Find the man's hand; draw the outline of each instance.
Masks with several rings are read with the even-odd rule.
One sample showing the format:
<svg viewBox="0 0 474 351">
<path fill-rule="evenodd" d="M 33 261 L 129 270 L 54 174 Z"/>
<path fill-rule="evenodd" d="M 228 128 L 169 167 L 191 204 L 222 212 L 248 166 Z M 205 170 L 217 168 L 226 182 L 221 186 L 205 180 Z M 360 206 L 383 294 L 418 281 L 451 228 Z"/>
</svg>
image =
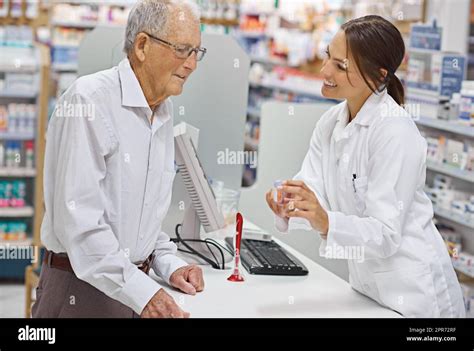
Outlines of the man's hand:
<svg viewBox="0 0 474 351">
<path fill-rule="evenodd" d="M 176 303 L 172 297 L 163 289 L 161 288 L 150 300 L 143 310 L 141 314 L 141 318 L 189 318 L 190 314 L 188 312 L 184 312 Z"/>
<path fill-rule="evenodd" d="M 180 268 L 173 272 L 170 278 L 170 285 L 178 289 L 187 294 L 194 295 L 204 289 L 204 282 L 202 270 L 200 267 L 193 265 L 189 265 Z"/>
</svg>

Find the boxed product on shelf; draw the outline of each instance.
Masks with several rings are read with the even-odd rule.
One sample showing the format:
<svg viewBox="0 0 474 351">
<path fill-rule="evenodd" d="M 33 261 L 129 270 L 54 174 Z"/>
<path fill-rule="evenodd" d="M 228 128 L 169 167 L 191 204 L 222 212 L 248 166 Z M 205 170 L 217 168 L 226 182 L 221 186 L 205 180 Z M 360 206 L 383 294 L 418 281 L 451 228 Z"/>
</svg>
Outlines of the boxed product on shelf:
<svg viewBox="0 0 474 351">
<path fill-rule="evenodd" d="M 53 24 L 73 24 L 90 23 L 91 25 L 96 24 L 125 24 L 131 7 L 135 3 L 131 0 L 129 4 L 123 3 L 124 7 L 120 4 L 114 5 L 113 3 L 107 4 L 105 1 L 104 4 L 87 4 L 87 1 L 83 4 L 64 4 L 66 3 L 55 4 L 53 12 Z"/>
<path fill-rule="evenodd" d="M 29 93 L 33 94 L 38 92 L 39 78 L 37 74 L 33 73 L 25 73 L 7 72 L 6 74 L 5 72 L 4 90 L 14 92 Z"/>
<path fill-rule="evenodd" d="M 459 108 L 459 113 L 458 117 L 460 122 L 470 126 L 474 126 L 474 81 L 463 81 L 460 95 Z"/>
<path fill-rule="evenodd" d="M 37 112 L 36 105 L 32 104 L 10 103 L 7 105 L 0 105 L 0 131 L 8 133 L 21 133 L 34 135 L 36 124 L 36 118 Z"/>
<path fill-rule="evenodd" d="M 55 27 L 52 34 L 53 41 L 52 42 L 53 46 L 79 46 L 80 42 L 82 41 L 84 37 L 88 30 L 76 28 Z"/>
<path fill-rule="evenodd" d="M 29 47 L 9 45 L 7 46 L 0 44 L 2 55 L 0 55 L 0 71 L 5 73 L 8 72 L 33 72 L 37 71 L 39 66 L 38 63 L 38 52 L 36 47 Z"/>
<path fill-rule="evenodd" d="M 34 35 L 33 30 L 31 27 L 23 25 L 24 26 L 9 25 L 5 26 L 0 26 L 0 46 L 13 47 L 31 47 L 33 43 L 34 39 Z"/>
<path fill-rule="evenodd" d="M 466 273 L 467 275 L 474 276 L 474 255 L 461 251 L 458 255 L 458 256 L 453 258 L 453 263 L 454 267 L 461 271 Z"/>
<path fill-rule="evenodd" d="M 470 138 L 463 139 L 459 138 L 455 139 L 444 135 L 440 135 L 440 133 L 427 132 L 423 129 L 420 131 L 425 138 L 427 143 L 427 160 L 439 164 L 446 164 L 461 170 L 474 171 L 474 143 Z"/>
<path fill-rule="evenodd" d="M 34 168 L 34 142 L 30 140 L 26 141 L 16 141 L 9 140 L 2 142 L 0 140 L 0 168 L 25 168 L 30 169 Z"/>
<path fill-rule="evenodd" d="M 261 0 L 257 1 L 251 0 L 241 0 L 240 7 L 240 9 L 242 13 L 254 14 L 263 14 L 272 13 L 275 9 L 275 1 L 273 0 Z"/>
<path fill-rule="evenodd" d="M 77 64 L 78 60 L 78 56 L 79 48 L 77 47 L 63 47 L 57 46 L 52 48 L 52 60 L 54 64 Z"/>
<path fill-rule="evenodd" d="M 413 25 L 411 31 L 410 37 L 411 39 L 408 51 L 409 55 L 406 80 L 406 100 L 408 104 L 418 104 L 420 107 L 421 116 L 428 118 L 438 118 L 440 114 L 445 120 L 449 116 L 447 108 L 454 93 L 459 93 L 461 90 L 462 83 L 466 76 L 467 66 L 467 57 L 461 54 L 441 51 L 442 28 L 432 25 Z"/>
<path fill-rule="evenodd" d="M 449 253 L 451 257 L 457 257 L 462 250 L 462 235 L 458 232 L 456 232 L 453 228 L 442 225 L 438 225 L 439 231 L 445 243 Z"/>
<path fill-rule="evenodd" d="M 24 241 L 27 237 L 27 224 L 23 222 L 19 222 L 17 221 L 13 222 L 9 221 L 8 222 L 4 221 L 0 221 L 0 241 Z"/>
<path fill-rule="evenodd" d="M 74 23 L 89 22 L 93 22 L 98 20 L 98 7 L 85 4 L 73 4 L 62 3 L 54 5 L 52 14 L 53 22 L 57 21 Z"/>
<path fill-rule="evenodd" d="M 0 180 L 0 208 L 11 207 L 24 207 L 26 204 L 25 197 L 26 199 L 26 183 L 24 180 L 20 180 L 10 181 Z"/>
<path fill-rule="evenodd" d="M 408 93 L 413 91 L 439 97 L 451 98 L 452 94 L 461 91 L 462 82 L 465 78 L 467 61 L 464 55 L 442 52 L 420 51 L 416 51 L 416 49 L 411 49 L 408 63 L 407 82 L 407 87 Z"/>
<path fill-rule="evenodd" d="M 426 186 L 425 191 L 435 207 L 449 211 L 452 214 L 463 218 L 467 221 L 474 221 L 474 195 L 468 193 L 464 191 L 455 190 L 452 184 L 452 179 L 453 178 L 438 174 L 434 177 L 433 186 Z"/>
</svg>

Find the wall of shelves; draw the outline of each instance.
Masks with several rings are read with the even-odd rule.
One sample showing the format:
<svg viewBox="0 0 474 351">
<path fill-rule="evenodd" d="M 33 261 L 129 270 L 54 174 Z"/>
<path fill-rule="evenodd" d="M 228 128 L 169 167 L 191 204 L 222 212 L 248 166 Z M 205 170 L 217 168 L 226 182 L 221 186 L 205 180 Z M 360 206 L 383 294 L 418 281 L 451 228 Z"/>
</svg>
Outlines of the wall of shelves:
<svg viewBox="0 0 474 351">
<path fill-rule="evenodd" d="M 20 91 L 4 90 L 0 94 L 0 108 L 2 112 L 0 128 L 0 245 L 10 247 L 16 247 L 33 245 L 40 246 L 40 227 L 43 214 L 42 173 L 43 168 L 45 123 L 47 119 L 47 109 L 49 90 L 50 56 L 49 48 L 40 44 L 31 43 L 31 47 L 20 49 L 4 45 L 0 49 L 6 56 L 21 64 L 15 65 L 0 65 L 0 75 L 4 75 L 12 72 L 16 73 L 36 75 L 34 91 L 20 93 Z M 0 279 L 23 279 L 26 266 L 31 264 L 31 260 L 15 259 L 10 259 L 3 262 L 0 271 Z M 35 106 L 31 110 L 29 115 L 25 115 L 25 109 L 21 106 Z M 20 63 L 29 61 L 32 57 L 36 60 L 33 65 L 23 65 Z M 9 151 L 8 146 L 13 144 L 21 147 Z M 28 126 L 29 131 L 25 131 L 26 121 L 35 123 Z M 25 149 L 26 145 L 33 149 Z"/>
</svg>

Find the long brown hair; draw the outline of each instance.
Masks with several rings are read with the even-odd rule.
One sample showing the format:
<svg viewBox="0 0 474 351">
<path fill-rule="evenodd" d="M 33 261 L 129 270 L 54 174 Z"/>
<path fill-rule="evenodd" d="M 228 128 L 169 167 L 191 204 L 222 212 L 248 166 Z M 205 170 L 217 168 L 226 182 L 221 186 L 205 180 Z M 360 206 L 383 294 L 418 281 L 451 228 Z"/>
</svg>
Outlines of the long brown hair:
<svg viewBox="0 0 474 351">
<path fill-rule="evenodd" d="M 396 70 L 401 64 L 405 54 L 405 47 L 403 39 L 399 31 L 393 24 L 381 17 L 376 15 L 370 15 L 351 20 L 343 24 L 340 28 L 344 31 L 346 38 L 346 43 L 365 82 L 373 92 L 377 91 L 380 92 L 387 88 L 388 94 L 401 106 L 404 102 L 404 89 L 402 84 L 395 74 Z M 374 89 L 372 85 L 369 81 L 382 84 Z M 380 73 L 380 69 L 384 69 L 388 72 L 385 77 Z"/>
</svg>

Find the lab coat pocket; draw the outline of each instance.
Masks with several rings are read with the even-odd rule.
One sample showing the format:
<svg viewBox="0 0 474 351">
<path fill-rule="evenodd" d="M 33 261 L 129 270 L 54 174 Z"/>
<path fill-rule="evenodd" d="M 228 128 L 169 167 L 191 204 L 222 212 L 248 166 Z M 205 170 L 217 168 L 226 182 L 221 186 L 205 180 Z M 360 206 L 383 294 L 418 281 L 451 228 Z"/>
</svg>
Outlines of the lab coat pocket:
<svg viewBox="0 0 474 351">
<path fill-rule="evenodd" d="M 374 277 L 377 288 L 379 292 L 379 299 L 381 303 L 407 317 L 414 318 L 430 318 L 439 317 L 439 310 L 433 281 L 431 271 L 428 265 L 420 263 L 409 268 L 405 268 L 392 271 L 374 273 Z"/>
<path fill-rule="evenodd" d="M 172 196 L 172 190 L 174 179 L 177 173 L 173 171 L 164 171 L 161 178 L 159 194 L 157 199 L 158 203 L 157 209 L 158 208 L 157 214 L 159 218 L 163 218 L 167 212 L 170 205 L 171 200 Z"/>
<path fill-rule="evenodd" d="M 355 203 L 357 211 L 360 215 L 365 211 L 365 196 L 367 191 L 368 185 L 368 179 L 366 176 L 364 177 L 357 178 L 353 180 L 353 184 Z"/>
</svg>

